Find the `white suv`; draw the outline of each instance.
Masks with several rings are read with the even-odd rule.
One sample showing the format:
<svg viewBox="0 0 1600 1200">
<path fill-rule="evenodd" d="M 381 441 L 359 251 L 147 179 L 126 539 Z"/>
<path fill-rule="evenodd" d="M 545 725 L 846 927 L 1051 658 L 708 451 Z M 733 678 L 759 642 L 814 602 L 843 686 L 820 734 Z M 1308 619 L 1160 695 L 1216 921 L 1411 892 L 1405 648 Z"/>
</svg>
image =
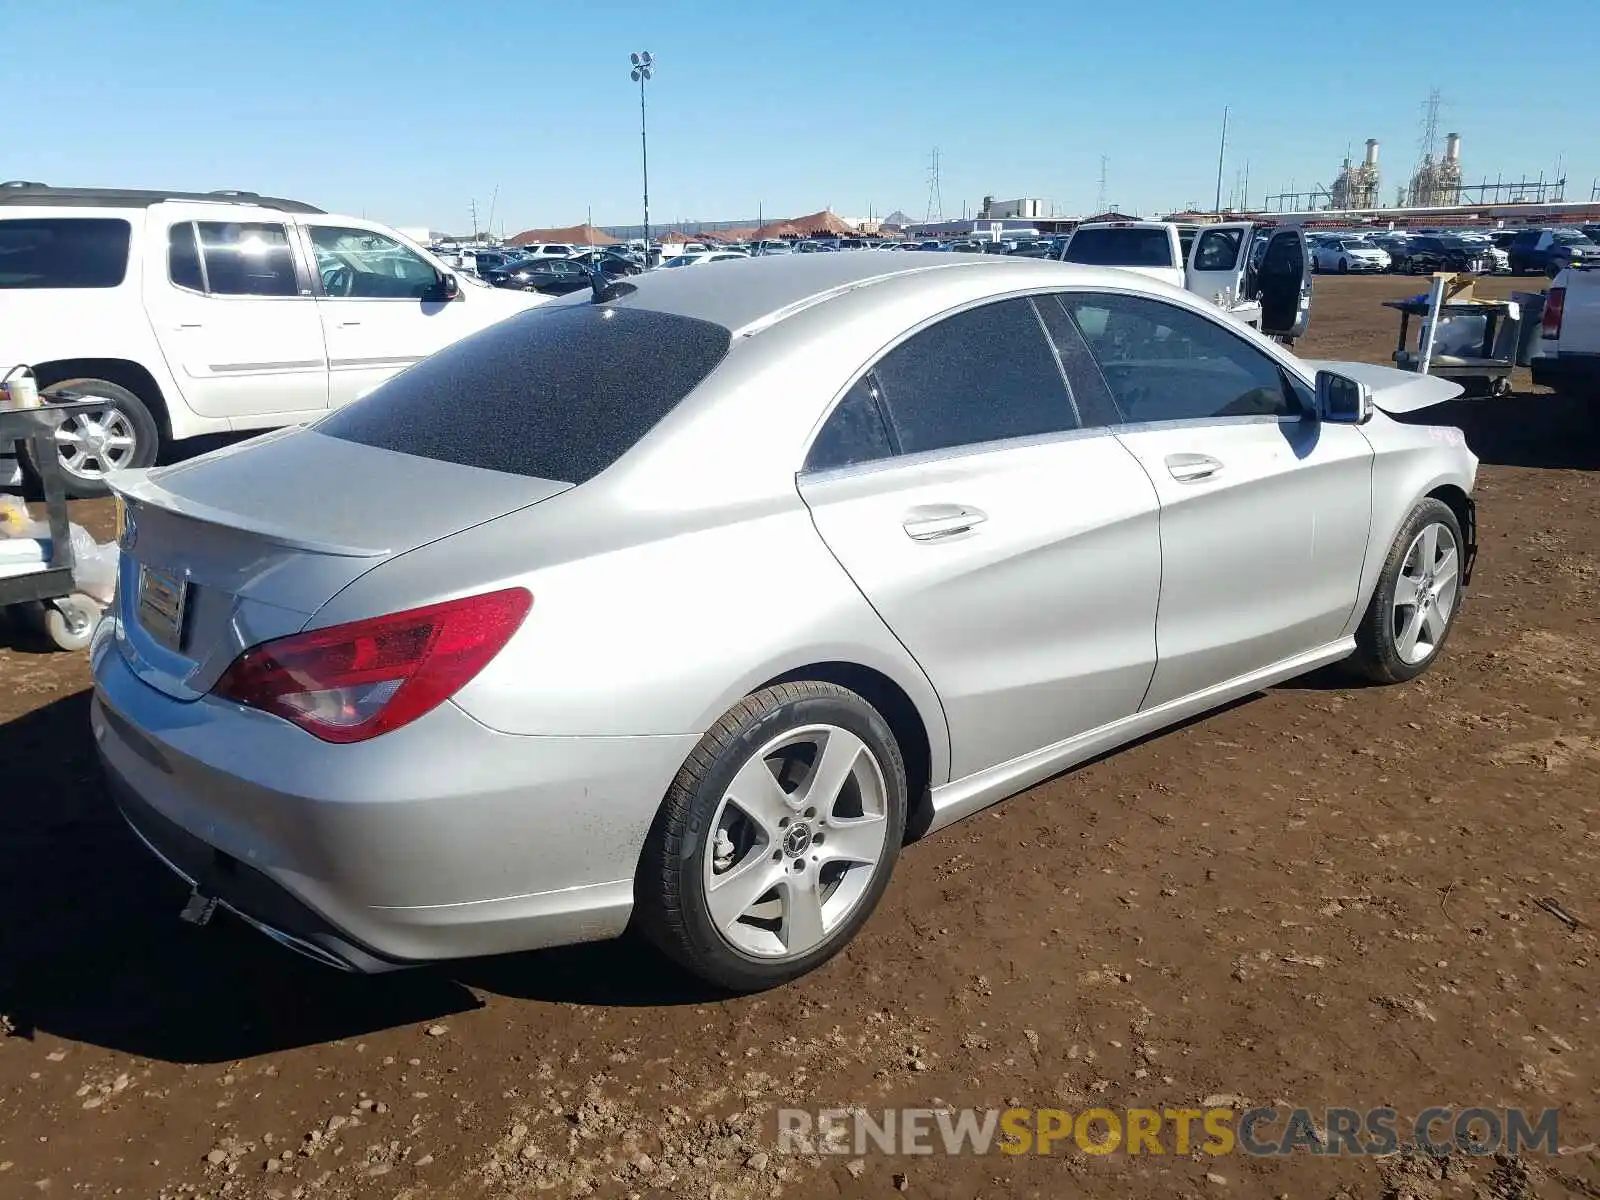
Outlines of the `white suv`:
<svg viewBox="0 0 1600 1200">
<path fill-rule="evenodd" d="M 70 489 L 78 496 L 103 495 L 109 469 L 151 465 L 163 444 L 203 434 L 268 428 L 304 422 L 363 395 L 408 365 L 479 329 L 549 299 L 539 293 L 499 290 L 460 275 L 392 229 L 370 221 L 324 213 L 306 204 L 237 192 L 191 193 L 58 189 L 36 184 L 0 184 L 0 373 L 18 363 L 32 364 L 45 398 L 64 391 L 107 400 L 105 410 L 71 420 L 58 431 L 57 446 Z"/>
</svg>

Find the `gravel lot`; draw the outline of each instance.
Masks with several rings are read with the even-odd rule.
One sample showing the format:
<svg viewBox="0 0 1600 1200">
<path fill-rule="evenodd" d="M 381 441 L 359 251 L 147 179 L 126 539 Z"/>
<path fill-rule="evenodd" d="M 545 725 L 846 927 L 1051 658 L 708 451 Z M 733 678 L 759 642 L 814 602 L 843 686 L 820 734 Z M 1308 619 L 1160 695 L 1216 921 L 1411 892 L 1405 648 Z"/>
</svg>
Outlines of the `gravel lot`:
<svg viewBox="0 0 1600 1200">
<path fill-rule="evenodd" d="M 1056 779 L 906 851 L 884 905 L 852 948 L 811 978 L 767 996 L 730 1000 L 707 994 L 636 946 L 617 943 L 360 980 L 305 963 L 223 918 L 201 932 L 177 922 L 184 890 L 134 843 L 110 810 L 91 756 L 84 657 L 39 653 L 0 625 L 0 1196 L 467 1197 L 1021 1196 L 1600 1197 L 1600 730 L 1593 698 L 1600 674 L 1600 409 L 1535 392 L 1523 378 L 1513 399 L 1456 402 L 1448 413 L 1481 457 L 1479 574 L 1445 657 L 1412 686 L 1356 689 L 1332 673 L 1293 682 Z M 1091 1156 L 810 1158 L 776 1153 L 773 1108 L 865 1105 L 1184 1107 L 1218 1096 L 1238 1105 L 1559 1107 L 1563 1156 L 1471 1160 Z M 1418 290 L 1413 279 L 1321 277 L 1307 354 L 1386 361 L 1395 327 L 1378 301 Z M 105 534 L 107 507 L 89 503 L 78 516 Z"/>
</svg>

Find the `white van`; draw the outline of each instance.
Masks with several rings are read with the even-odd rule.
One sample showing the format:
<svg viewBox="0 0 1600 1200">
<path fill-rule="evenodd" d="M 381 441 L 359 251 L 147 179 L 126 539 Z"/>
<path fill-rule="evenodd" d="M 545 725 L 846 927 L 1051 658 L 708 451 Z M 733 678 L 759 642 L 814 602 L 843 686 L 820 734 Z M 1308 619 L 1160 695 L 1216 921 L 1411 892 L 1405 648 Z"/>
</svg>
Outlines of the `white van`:
<svg viewBox="0 0 1600 1200">
<path fill-rule="evenodd" d="M 384 224 L 325 213 L 307 204 L 238 192 L 200 193 L 67 189 L 0 183 L 0 371 L 30 363 L 45 398 L 66 391 L 107 401 L 105 409 L 71 419 L 58 430 L 57 447 L 70 490 L 77 496 L 104 495 L 108 470 L 151 465 L 163 444 L 204 434 L 269 428 L 304 422 L 360 397 L 405 367 L 471 333 L 548 299 L 539 293 L 494 289 L 452 269 Z"/>
</svg>

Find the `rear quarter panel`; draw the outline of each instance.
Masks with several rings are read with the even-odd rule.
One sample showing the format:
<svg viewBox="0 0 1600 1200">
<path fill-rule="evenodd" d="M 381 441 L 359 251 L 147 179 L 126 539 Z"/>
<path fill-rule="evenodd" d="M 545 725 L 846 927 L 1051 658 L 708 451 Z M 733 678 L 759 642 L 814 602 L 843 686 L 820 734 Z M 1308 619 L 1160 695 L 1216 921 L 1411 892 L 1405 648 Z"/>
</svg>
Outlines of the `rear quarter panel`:
<svg viewBox="0 0 1600 1200">
<path fill-rule="evenodd" d="M 454 698 L 459 707 L 493 730 L 524 735 L 603 736 L 701 734 L 736 702 L 766 681 L 814 663 L 842 661 L 876 669 L 898 683 L 917 707 L 929 736 L 935 784 L 948 772 L 948 740 L 942 710 L 932 686 L 824 546 L 799 498 L 695 519 L 605 512 L 606 501 L 578 489 L 402 556 L 362 577 L 316 615 L 314 627 L 503 586 L 525 585 L 535 597 L 530 615 L 503 652 Z"/>
<path fill-rule="evenodd" d="M 1582 270 L 1564 270 L 1552 285 L 1566 288 L 1560 336 L 1553 343 L 1543 342 L 1546 351 L 1552 349 L 1561 354 L 1600 355 L 1600 269 Z"/>
</svg>

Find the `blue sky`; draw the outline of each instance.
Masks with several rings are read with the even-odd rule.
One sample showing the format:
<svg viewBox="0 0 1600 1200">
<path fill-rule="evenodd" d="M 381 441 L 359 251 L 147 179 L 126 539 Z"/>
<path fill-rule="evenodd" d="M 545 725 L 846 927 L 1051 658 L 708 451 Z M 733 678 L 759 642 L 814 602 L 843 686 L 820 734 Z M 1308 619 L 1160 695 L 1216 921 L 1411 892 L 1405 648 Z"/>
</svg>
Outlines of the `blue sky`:
<svg viewBox="0 0 1600 1200">
<path fill-rule="evenodd" d="M 1109 156 L 1108 200 L 1143 213 L 1213 201 L 1221 110 L 1232 107 L 1224 199 L 1248 160 L 1251 195 L 1330 183 L 1346 148 L 1381 139 L 1386 199 L 1415 163 L 1422 103 L 1433 85 L 1445 94 L 1440 132 L 1461 131 L 1466 181 L 1567 168 L 1569 198 L 1586 199 L 1600 170 L 1600 16 L 1591 0 L 1545 0 L 1525 19 L 1488 0 L 1315 4 L 1236 0 L 1225 17 L 1169 0 L 1102 6 L 833 3 L 600 3 L 484 0 L 455 7 L 404 0 L 165 0 L 143 6 L 105 0 L 0 0 L 0 42 L 11 48 L 0 138 L 0 176 L 74 185 L 252 188 L 405 225 L 468 228 L 470 201 L 510 232 L 533 225 L 637 223 L 640 206 L 638 92 L 628 79 L 628 52 L 649 48 L 660 61 L 649 94 L 652 219 L 660 221 L 791 215 L 828 206 L 849 217 L 900 208 L 920 219 L 928 205 L 928 156 L 940 147 L 945 215 L 993 196 L 1044 196 L 1066 214 L 1091 210 L 1099 195 L 1100 155 Z"/>
</svg>

